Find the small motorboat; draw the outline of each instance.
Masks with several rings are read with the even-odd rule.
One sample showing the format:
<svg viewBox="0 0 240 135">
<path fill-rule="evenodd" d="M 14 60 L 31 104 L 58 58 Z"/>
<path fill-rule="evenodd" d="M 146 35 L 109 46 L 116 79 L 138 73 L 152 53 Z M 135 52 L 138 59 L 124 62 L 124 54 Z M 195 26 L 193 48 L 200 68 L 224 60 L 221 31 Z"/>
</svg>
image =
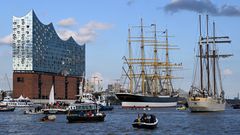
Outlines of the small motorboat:
<svg viewBox="0 0 240 135">
<path fill-rule="evenodd" d="M 55 121 L 56 117 L 55 115 L 46 115 L 40 119 L 40 121 L 45 122 L 51 121 Z"/>
<path fill-rule="evenodd" d="M 187 110 L 187 107 L 184 105 L 180 105 L 182 106 L 177 106 L 176 110 L 181 110 L 179 111 Z"/>
<path fill-rule="evenodd" d="M 8 112 L 16 110 L 15 109 L 15 107 L 10 107 L 6 106 L 8 107 L 0 107 L 0 112 Z"/>
<path fill-rule="evenodd" d="M 153 129 L 157 127 L 158 121 L 158 120 L 154 115 L 150 114 L 146 114 L 144 113 L 140 119 L 140 117 L 138 114 L 138 118 L 134 120 L 133 124 L 131 125 L 135 128 L 140 128 L 149 129 Z"/>
<path fill-rule="evenodd" d="M 234 104 L 232 105 L 233 109 L 240 109 L 240 103 L 236 104 Z"/>
</svg>

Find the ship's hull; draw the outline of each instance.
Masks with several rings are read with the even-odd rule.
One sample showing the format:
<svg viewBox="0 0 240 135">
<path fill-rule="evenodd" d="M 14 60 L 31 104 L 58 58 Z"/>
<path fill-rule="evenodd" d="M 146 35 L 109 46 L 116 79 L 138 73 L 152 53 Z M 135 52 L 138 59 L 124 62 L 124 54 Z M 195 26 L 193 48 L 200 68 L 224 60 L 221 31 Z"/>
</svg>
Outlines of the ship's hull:
<svg viewBox="0 0 240 135">
<path fill-rule="evenodd" d="M 153 108 L 153 107 L 157 108 L 164 107 L 175 107 L 177 105 L 178 97 L 162 96 L 149 96 L 133 94 L 125 93 L 120 93 L 116 94 L 117 98 L 121 101 L 122 101 L 122 107 L 125 108 L 142 108 L 149 107 Z"/>
<path fill-rule="evenodd" d="M 191 112 L 211 112 L 224 111 L 225 109 L 226 102 L 219 99 L 217 99 L 210 97 L 205 98 L 199 97 L 194 97 L 196 98 L 191 97 L 188 99 L 188 103 L 189 109 Z"/>
</svg>

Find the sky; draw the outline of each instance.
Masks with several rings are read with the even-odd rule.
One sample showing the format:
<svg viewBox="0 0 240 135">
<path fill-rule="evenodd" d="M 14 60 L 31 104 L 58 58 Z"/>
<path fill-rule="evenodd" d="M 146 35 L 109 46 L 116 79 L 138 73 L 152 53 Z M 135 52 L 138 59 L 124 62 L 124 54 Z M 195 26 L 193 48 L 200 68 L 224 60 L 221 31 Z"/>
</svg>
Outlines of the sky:
<svg viewBox="0 0 240 135">
<path fill-rule="evenodd" d="M 210 22 L 215 21 L 217 34 L 224 36 L 228 35 L 233 42 L 229 45 L 224 45 L 223 52 L 229 53 L 235 56 L 225 59 L 220 62 L 223 83 L 223 87 L 228 98 L 232 98 L 236 96 L 239 91 L 240 70 L 237 69 L 240 67 L 240 45 L 239 47 L 240 39 L 238 36 L 240 35 L 240 0 L 147 0 L 50 0 L 23 0 L 19 1 L 7 0 L 2 0 L 0 7 L 0 84 L 0 89 L 10 89 L 6 77 L 10 82 L 10 86 L 12 89 L 12 50 L 11 46 L 12 20 L 12 16 L 23 16 L 33 9 L 41 22 L 48 24 L 52 22 L 61 39 L 66 39 L 71 36 L 80 44 L 86 43 L 86 76 L 89 78 L 96 75 L 103 80 L 104 87 L 106 88 L 107 84 L 112 83 L 121 77 L 123 60 L 121 58 L 127 54 L 127 45 L 128 27 L 140 24 L 140 18 L 143 18 L 144 24 L 149 24 L 156 23 L 160 30 L 168 29 L 170 35 L 174 35 L 170 42 L 179 46 L 180 50 L 170 52 L 171 61 L 182 63 L 184 68 L 176 74 L 184 78 L 176 81 L 175 87 L 180 88 L 188 92 L 192 83 L 194 63 L 194 51 L 199 37 L 198 24 L 198 14 L 204 15 L 209 14 L 210 18 Z"/>
</svg>

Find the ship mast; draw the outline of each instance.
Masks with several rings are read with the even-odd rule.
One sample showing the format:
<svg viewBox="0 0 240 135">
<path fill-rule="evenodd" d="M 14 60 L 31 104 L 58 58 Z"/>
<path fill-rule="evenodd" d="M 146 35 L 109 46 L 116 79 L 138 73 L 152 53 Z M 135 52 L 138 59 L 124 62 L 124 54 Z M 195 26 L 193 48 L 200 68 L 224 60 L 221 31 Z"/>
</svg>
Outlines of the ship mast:
<svg viewBox="0 0 240 135">
<path fill-rule="evenodd" d="M 154 26 L 154 65 L 153 63 L 154 67 L 154 71 L 153 82 L 153 89 L 152 94 L 155 95 L 157 94 L 158 87 L 157 83 L 159 76 L 158 78 L 158 74 L 157 69 L 158 69 L 157 58 L 158 54 L 157 49 L 157 35 L 156 24 L 152 24 L 151 26 Z"/>
<path fill-rule="evenodd" d="M 167 85 L 166 89 L 167 87 L 167 90 L 169 90 L 171 89 L 171 92 L 169 91 L 171 94 L 173 91 L 172 85 L 170 77 L 171 75 L 171 71 L 169 69 L 170 65 L 169 64 L 169 50 L 168 35 L 168 31 L 166 28 L 165 32 L 166 36 L 166 55 L 165 53 L 166 61 L 165 59 L 166 63 L 166 66 L 165 71 L 166 69 L 165 73 L 166 71 L 166 79 L 167 83 L 166 81 Z"/>
<path fill-rule="evenodd" d="M 177 77 L 173 77 L 170 72 L 171 72 L 171 68 L 178 68 L 182 66 L 181 64 L 173 63 L 169 62 L 169 49 L 177 49 L 169 46 L 168 39 L 168 30 L 164 31 L 164 37 L 166 41 L 163 44 L 159 41 L 157 33 L 157 28 L 156 24 L 151 24 L 151 26 L 144 26 L 142 18 L 140 26 L 132 26 L 138 28 L 139 36 L 134 36 L 132 29 L 128 28 L 128 58 L 124 57 L 125 61 L 124 63 L 127 64 L 129 70 L 127 72 L 123 67 L 123 70 L 129 80 L 129 84 L 128 86 L 130 93 L 139 92 L 138 90 L 139 88 L 143 96 L 144 95 L 149 94 L 153 95 L 157 95 L 162 90 L 166 90 L 165 94 L 169 95 L 172 90 L 173 93 L 173 88 L 171 83 L 171 79 L 178 79 Z M 164 49 L 166 52 L 165 56 L 167 60 L 159 61 L 159 57 L 161 57 L 158 52 L 158 49 Z M 151 32 L 154 34 L 149 34 L 145 33 L 148 29 L 146 28 L 151 28 Z M 144 53 L 146 52 L 150 52 L 150 56 Z M 136 53 L 138 57 L 133 56 Z M 133 47 L 137 47 L 134 50 Z M 139 56 L 140 53 L 140 58 Z"/>
<path fill-rule="evenodd" d="M 213 93 L 214 97 L 216 94 L 216 49 L 215 45 L 216 47 L 215 42 L 215 22 L 213 22 L 213 46 L 214 44 L 213 51 Z"/>
<path fill-rule="evenodd" d="M 201 15 L 199 15 L 199 20 L 200 34 L 199 38 L 200 42 L 199 43 L 199 47 L 200 61 L 200 90 L 203 91 L 203 73 L 202 58 L 202 39 L 201 24 Z"/>
<path fill-rule="evenodd" d="M 141 27 L 140 25 L 141 29 L 141 36 L 140 34 L 141 40 L 141 73 L 142 85 L 141 83 L 142 94 L 145 95 L 145 68 L 144 70 L 145 66 L 145 63 L 144 58 L 145 60 L 144 51 L 144 41 L 143 26 L 143 21 L 141 17 Z"/>
<path fill-rule="evenodd" d="M 207 66 L 206 64 L 207 68 L 206 66 L 207 72 L 207 93 L 209 96 L 210 92 L 209 94 L 210 90 L 210 71 L 209 66 L 210 68 L 209 61 L 209 45 L 208 40 L 209 42 L 208 28 L 208 15 L 206 15 L 206 26 L 207 30 L 205 31 L 207 31 L 206 40 L 207 44 L 206 42 L 206 49 L 207 47 L 206 52 Z"/>
<path fill-rule="evenodd" d="M 213 36 L 209 36 L 208 30 L 209 31 L 208 25 L 208 21 L 209 21 L 208 15 L 206 15 L 206 36 L 204 37 L 202 37 L 201 26 L 201 15 L 199 15 L 199 26 L 200 30 L 199 41 L 199 56 L 198 56 L 200 60 L 200 90 L 202 97 L 205 97 L 206 95 L 216 97 L 218 96 L 217 89 L 217 81 L 216 83 L 217 77 L 216 69 L 218 65 L 218 69 L 219 68 L 218 61 L 220 57 L 225 58 L 233 55 L 231 54 L 223 54 L 221 55 L 217 54 L 216 44 L 219 43 L 231 43 L 228 36 L 224 36 L 216 37 L 215 32 L 215 22 L 213 22 Z M 218 78 L 220 82 L 220 85 L 221 93 L 223 92 L 221 84 L 221 74 L 219 70 L 219 76 Z M 205 74 L 207 78 L 206 83 L 207 91 L 205 91 L 205 87 L 203 79 L 204 77 Z M 210 72 L 210 59 L 211 61 L 211 67 L 212 75 Z M 206 68 L 203 68 L 203 65 L 205 61 L 206 63 Z M 206 69 L 206 74 L 203 73 L 203 69 L 205 71 Z M 211 81 L 212 81 L 213 85 L 211 88 Z M 205 53 L 203 53 L 203 50 L 205 50 Z M 209 50 L 212 48 L 212 51 Z M 212 47 L 209 46 L 213 45 L 212 46 Z"/>
<path fill-rule="evenodd" d="M 130 86 L 129 87 L 131 95 L 133 92 L 133 73 L 131 59 L 132 61 L 132 55 L 131 40 L 131 31 L 129 27 L 128 32 L 128 38 L 129 52 L 129 72 Z"/>
</svg>

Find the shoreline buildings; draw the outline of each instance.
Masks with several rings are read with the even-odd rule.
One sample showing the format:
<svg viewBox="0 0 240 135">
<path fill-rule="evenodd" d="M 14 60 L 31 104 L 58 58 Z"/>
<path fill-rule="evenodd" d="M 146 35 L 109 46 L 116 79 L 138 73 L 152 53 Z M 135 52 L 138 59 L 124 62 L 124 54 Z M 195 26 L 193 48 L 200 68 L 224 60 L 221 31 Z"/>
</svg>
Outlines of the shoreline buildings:
<svg viewBox="0 0 240 135">
<path fill-rule="evenodd" d="M 45 25 L 39 21 L 39 20 L 32 9 L 28 14 L 22 17 L 13 17 L 13 97 L 18 97 L 22 95 L 31 99 L 48 99 L 51 87 L 54 85 L 55 91 L 55 99 L 75 99 L 77 94 L 79 94 L 79 83 L 85 71 L 85 45 L 80 45 L 76 43 L 72 37 L 65 41 L 60 38 L 57 34 L 54 28 L 52 23 Z"/>
</svg>

